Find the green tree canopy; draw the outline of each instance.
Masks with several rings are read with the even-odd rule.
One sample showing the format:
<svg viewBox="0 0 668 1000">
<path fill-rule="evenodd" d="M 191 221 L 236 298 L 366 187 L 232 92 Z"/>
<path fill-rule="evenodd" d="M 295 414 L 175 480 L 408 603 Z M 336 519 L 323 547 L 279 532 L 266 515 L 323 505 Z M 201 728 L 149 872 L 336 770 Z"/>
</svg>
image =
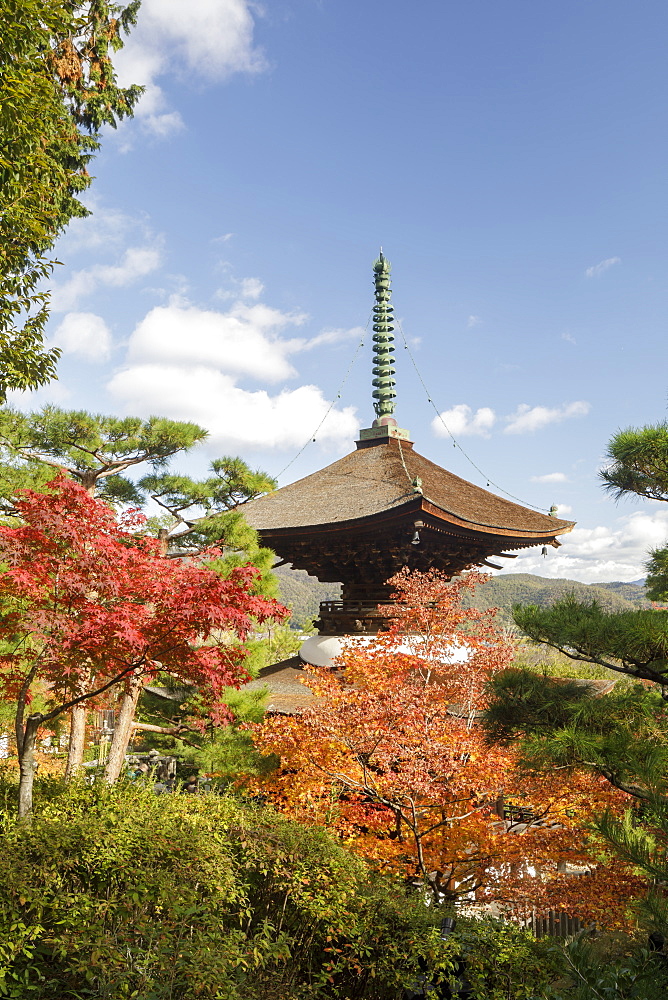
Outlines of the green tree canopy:
<svg viewBox="0 0 668 1000">
<path fill-rule="evenodd" d="M 143 497 L 132 480 L 122 474 L 130 468 L 147 462 L 154 470 L 163 469 L 173 455 L 189 449 L 206 438 L 206 430 L 193 423 L 176 421 L 154 416 L 146 420 L 136 417 L 120 418 L 78 411 L 67 411 L 48 405 L 40 412 L 25 414 L 10 408 L 0 409 L 0 445 L 6 459 L 0 481 L 5 511 L 11 510 L 12 496 L 18 488 L 29 485 L 35 487 L 53 477 L 53 468 L 62 468 L 92 494 L 111 502 L 143 503 Z"/>
<path fill-rule="evenodd" d="M 42 285 L 56 263 L 47 256 L 56 239 L 72 218 L 89 214 L 77 197 L 92 183 L 87 167 L 100 142 L 100 130 L 131 114 L 143 88 L 119 88 L 111 56 L 123 46 L 123 36 L 135 22 L 140 0 L 124 6 L 104 0 L 0 0 L 0 402 L 9 389 L 30 389 L 54 379 L 59 350 L 44 348 L 44 331 L 48 315 L 49 294 Z"/>
<path fill-rule="evenodd" d="M 515 622 L 527 637 L 536 642 L 543 643 L 559 650 L 571 658 L 600 665 L 633 678 L 647 680 L 664 685 L 668 671 L 668 612 L 646 609 L 610 613 L 603 611 L 597 602 L 580 602 L 570 596 L 548 608 L 515 606 L 513 613 Z"/>
<path fill-rule="evenodd" d="M 224 457 L 212 462 L 210 468 L 212 475 L 202 480 L 195 480 L 188 476 L 154 472 L 142 478 L 138 484 L 140 490 L 163 509 L 166 515 L 153 522 L 154 530 L 164 541 L 168 554 L 179 555 L 198 552 L 213 544 L 221 543 L 225 549 L 219 568 L 223 573 L 249 559 L 262 572 L 259 584 L 264 592 L 275 594 L 276 584 L 270 570 L 275 558 L 273 551 L 260 545 L 256 531 L 247 524 L 243 516 L 243 503 L 276 488 L 276 482 L 264 472 L 254 471 L 240 458 Z"/>
</svg>

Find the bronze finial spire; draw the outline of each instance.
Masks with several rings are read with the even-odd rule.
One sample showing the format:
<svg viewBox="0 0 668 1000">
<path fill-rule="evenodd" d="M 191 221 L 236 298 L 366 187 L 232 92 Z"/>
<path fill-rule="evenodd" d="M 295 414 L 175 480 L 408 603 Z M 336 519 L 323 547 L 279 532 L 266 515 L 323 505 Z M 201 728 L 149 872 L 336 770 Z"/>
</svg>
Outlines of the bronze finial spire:
<svg viewBox="0 0 668 1000">
<path fill-rule="evenodd" d="M 373 389 L 372 393 L 374 409 L 376 416 L 371 428 L 361 429 L 358 448 L 364 444 L 381 443 L 392 437 L 408 441 L 410 437 L 408 430 L 398 427 L 394 415 L 396 394 L 395 389 L 393 306 L 391 302 L 390 263 L 384 255 L 381 246 L 379 256 L 373 265 L 375 294 L 375 304 L 373 308 Z"/>
<path fill-rule="evenodd" d="M 395 386 L 393 360 L 394 349 L 393 342 L 393 308 L 391 303 L 390 262 L 385 258 L 381 247 L 379 257 L 373 264 L 376 303 L 373 309 L 373 338 L 374 348 L 373 387 L 374 410 L 378 420 L 384 417 L 391 417 L 394 412 Z"/>
</svg>

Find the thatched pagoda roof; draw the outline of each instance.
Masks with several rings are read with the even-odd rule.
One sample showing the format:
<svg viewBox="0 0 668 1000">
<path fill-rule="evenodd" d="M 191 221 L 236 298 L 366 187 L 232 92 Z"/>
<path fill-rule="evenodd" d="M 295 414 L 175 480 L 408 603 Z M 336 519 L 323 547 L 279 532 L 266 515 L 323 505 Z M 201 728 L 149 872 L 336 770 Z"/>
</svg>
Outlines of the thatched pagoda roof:
<svg viewBox="0 0 668 1000">
<path fill-rule="evenodd" d="M 354 452 L 305 478 L 245 504 L 243 510 L 248 523 L 257 529 L 271 546 L 271 537 L 310 530 L 317 533 L 347 526 L 362 527 L 362 523 L 383 522 L 389 516 L 414 518 L 422 512 L 447 525 L 480 535 L 492 535 L 508 539 L 509 544 L 522 539 L 525 545 L 548 544 L 572 529 L 574 523 L 535 511 L 500 497 L 457 476 L 414 451 L 412 443 L 391 437 L 379 441 L 361 441 Z"/>
</svg>

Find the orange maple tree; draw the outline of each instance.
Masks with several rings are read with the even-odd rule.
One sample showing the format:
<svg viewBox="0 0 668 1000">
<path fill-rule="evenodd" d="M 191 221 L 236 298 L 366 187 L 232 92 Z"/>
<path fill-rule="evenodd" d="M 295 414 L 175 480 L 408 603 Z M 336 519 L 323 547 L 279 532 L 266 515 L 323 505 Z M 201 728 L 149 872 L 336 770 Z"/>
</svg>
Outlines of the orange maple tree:
<svg viewBox="0 0 668 1000">
<path fill-rule="evenodd" d="M 616 867 L 614 884 L 602 852 L 593 859 L 587 819 L 602 809 L 620 810 L 628 797 L 588 774 L 577 772 L 525 775 L 518 768 L 515 748 L 490 747 L 476 718 L 485 704 L 485 686 L 493 674 L 510 666 L 515 652 L 515 641 L 498 626 L 494 612 L 462 607 L 462 596 L 487 578 L 473 571 L 451 582 L 435 571 L 420 573 L 403 571 L 390 581 L 396 589 L 391 628 L 368 641 L 351 639 L 334 669 L 306 667 L 305 682 L 318 698 L 312 706 L 293 717 L 274 716 L 251 728 L 259 750 L 280 756 L 280 767 L 261 782 L 262 791 L 277 807 L 300 820 L 326 826 L 374 864 L 428 887 L 436 902 L 465 896 L 519 910 L 559 908 L 566 904 L 573 914 L 594 918 L 619 912 L 619 879 L 631 893 L 637 888 L 634 874 Z M 583 869 L 581 877 L 566 874 L 566 862 Z M 596 896 L 582 892 L 588 883 Z"/>
</svg>

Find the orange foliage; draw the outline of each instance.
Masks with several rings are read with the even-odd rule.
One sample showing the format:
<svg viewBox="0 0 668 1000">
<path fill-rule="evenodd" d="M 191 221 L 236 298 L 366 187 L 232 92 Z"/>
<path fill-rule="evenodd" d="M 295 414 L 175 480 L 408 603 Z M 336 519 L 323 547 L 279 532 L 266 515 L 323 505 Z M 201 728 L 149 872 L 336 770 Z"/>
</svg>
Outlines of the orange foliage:
<svg viewBox="0 0 668 1000">
<path fill-rule="evenodd" d="M 272 717 L 251 728 L 260 751 L 280 755 L 281 768 L 262 781 L 261 790 L 276 806 L 301 821 L 325 826 L 379 867 L 429 886 L 436 900 L 474 895 L 478 901 L 496 902 L 516 911 L 567 908 L 572 915 L 601 920 L 608 926 L 622 923 L 624 903 L 640 889 L 637 878 L 616 861 L 614 879 L 602 852 L 593 863 L 587 820 L 604 807 L 618 812 L 629 800 L 603 781 L 582 773 L 561 772 L 529 777 L 517 771 L 515 748 L 488 747 L 476 718 L 485 703 L 485 684 L 493 673 L 511 664 L 514 643 L 496 626 L 494 613 L 461 607 L 461 594 L 486 578 L 473 572 L 451 583 L 434 571 L 426 574 L 402 572 L 393 578 L 398 600 L 391 629 L 368 642 L 351 639 L 336 669 L 307 667 L 305 684 L 319 697 L 314 706 L 293 717 Z M 590 874 L 566 875 L 563 862 L 590 868 Z M 510 803 L 516 810 L 514 819 L 507 814 Z"/>
</svg>

